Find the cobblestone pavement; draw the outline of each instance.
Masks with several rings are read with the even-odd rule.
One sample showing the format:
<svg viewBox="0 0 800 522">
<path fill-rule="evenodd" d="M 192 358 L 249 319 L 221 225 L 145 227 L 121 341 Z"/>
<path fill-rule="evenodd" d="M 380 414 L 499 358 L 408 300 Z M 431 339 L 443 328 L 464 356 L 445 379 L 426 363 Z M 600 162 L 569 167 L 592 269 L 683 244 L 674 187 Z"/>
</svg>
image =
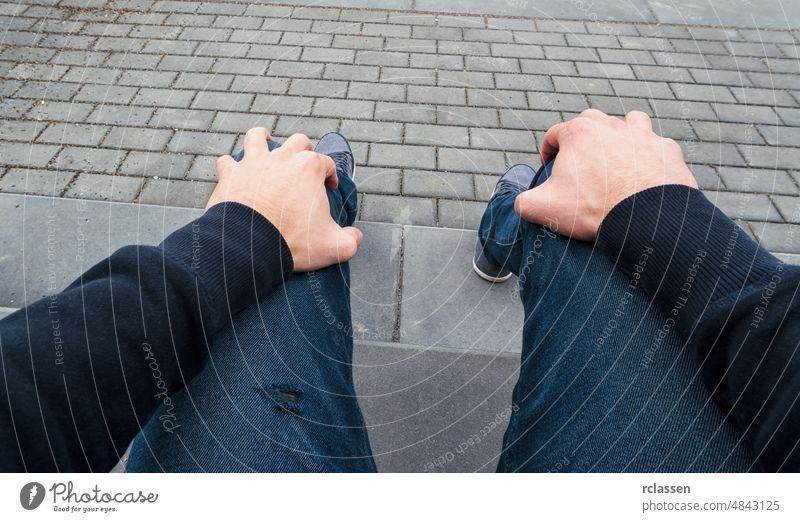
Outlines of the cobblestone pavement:
<svg viewBox="0 0 800 522">
<path fill-rule="evenodd" d="M 359 165 L 361 220 L 458 228 L 475 228 L 497 175 L 516 162 L 536 163 L 537 142 L 549 126 L 591 106 L 617 115 L 636 109 L 651 113 L 659 132 L 680 141 L 704 191 L 724 210 L 775 252 L 800 253 L 800 98 L 798 47 L 800 31 L 458 15 L 367 9 L 311 8 L 272 4 L 135 0 L 27 0 L 0 3 L 0 141 L 0 191 L 200 208 L 213 186 L 215 156 L 236 151 L 245 129 L 263 124 L 279 138 L 301 131 L 314 138 L 330 130 L 340 130 L 352 140 Z"/>
</svg>

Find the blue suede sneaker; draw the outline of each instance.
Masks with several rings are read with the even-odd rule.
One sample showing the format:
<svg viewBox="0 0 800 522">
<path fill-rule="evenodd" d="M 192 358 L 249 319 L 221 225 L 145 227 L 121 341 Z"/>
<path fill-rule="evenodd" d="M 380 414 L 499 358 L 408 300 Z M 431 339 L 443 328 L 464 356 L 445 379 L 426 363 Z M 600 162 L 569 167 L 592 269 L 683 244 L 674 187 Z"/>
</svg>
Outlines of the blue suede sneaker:
<svg viewBox="0 0 800 522">
<path fill-rule="evenodd" d="M 344 175 L 354 180 L 356 167 L 354 157 L 348 140 L 342 135 L 336 132 L 329 132 L 322 136 L 315 147 L 315 152 L 326 155 L 332 158 L 336 166 L 338 176 Z"/>
<path fill-rule="evenodd" d="M 518 194 L 529 189 L 532 185 L 537 174 L 530 166 L 523 164 L 518 164 L 510 167 L 507 171 L 498 181 L 490 197 L 490 201 L 499 196 L 510 194 Z M 487 281 L 494 283 L 504 282 L 512 276 L 512 272 L 505 267 L 496 265 L 486 257 L 479 237 L 476 242 L 473 260 L 473 268 L 477 275 Z"/>
</svg>

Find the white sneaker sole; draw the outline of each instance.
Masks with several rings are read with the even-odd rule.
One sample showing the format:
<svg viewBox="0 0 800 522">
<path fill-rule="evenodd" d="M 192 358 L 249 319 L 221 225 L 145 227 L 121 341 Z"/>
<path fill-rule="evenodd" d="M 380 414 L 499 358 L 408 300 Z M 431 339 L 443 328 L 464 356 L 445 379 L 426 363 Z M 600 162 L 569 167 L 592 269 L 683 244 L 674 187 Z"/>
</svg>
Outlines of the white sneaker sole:
<svg viewBox="0 0 800 522">
<path fill-rule="evenodd" d="M 499 277 L 490 276 L 479 269 L 476 264 L 473 257 L 472 263 L 473 269 L 476 274 L 481 278 L 489 282 L 494 283 L 501 283 L 506 281 L 510 279 L 513 274 L 509 273 L 507 276 Z"/>
</svg>

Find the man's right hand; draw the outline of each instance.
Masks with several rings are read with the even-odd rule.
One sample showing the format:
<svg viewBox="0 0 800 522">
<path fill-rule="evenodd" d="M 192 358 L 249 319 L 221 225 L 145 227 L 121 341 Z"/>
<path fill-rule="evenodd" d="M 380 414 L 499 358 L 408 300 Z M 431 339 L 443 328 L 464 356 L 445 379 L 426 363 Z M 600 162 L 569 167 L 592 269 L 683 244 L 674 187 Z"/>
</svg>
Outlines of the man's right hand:
<svg viewBox="0 0 800 522">
<path fill-rule="evenodd" d="M 267 142 L 271 136 L 265 128 L 254 128 L 247 132 L 244 141 L 245 156 L 239 163 L 228 155 L 217 158 L 218 183 L 207 204 L 206 209 L 223 202 L 238 202 L 256 210 L 278 229 L 291 250 L 295 272 L 306 272 L 349 260 L 354 256 L 364 235 L 354 227 L 340 227 L 331 216 L 325 187 L 337 188 L 338 180 L 335 164 L 330 157 L 313 152 L 312 144 L 304 134 L 294 134 L 279 148 L 269 152 Z"/>
<path fill-rule="evenodd" d="M 681 149 L 674 140 L 660 137 L 653 132 L 649 115 L 636 111 L 628 113 L 623 120 L 594 109 L 588 109 L 575 119 L 555 125 L 546 132 L 540 154 L 543 165 L 557 153 L 550 178 L 541 185 L 520 194 L 516 199 L 515 208 L 522 218 L 528 221 L 549 226 L 561 234 L 583 240 L 594 240 L 602 221 L 615 205 L 633 194 L 653 187 L 670 184 L 679 184 L 697 188 L 697 182 L 685 163 Z"/>
</svg>

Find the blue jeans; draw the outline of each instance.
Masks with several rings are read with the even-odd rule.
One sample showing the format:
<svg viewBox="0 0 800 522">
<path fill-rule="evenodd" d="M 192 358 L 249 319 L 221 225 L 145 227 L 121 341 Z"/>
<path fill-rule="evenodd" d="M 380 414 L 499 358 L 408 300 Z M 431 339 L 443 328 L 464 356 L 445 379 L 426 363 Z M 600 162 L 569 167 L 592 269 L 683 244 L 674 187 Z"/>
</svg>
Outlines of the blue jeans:
<svg viewBox="0 0 800 522">
<path fill-rule="evenodd" d="M 544 227 L 525 222 L 514 211 L 515 193 L 495 198 L 487 207 L 478 232 L 489 259 L 512 270 L 519 278 L 519 294 L 525 313 L 520 375 L 513 394 L 513 413 L 505 435 L 498 471 L 649 472 L 682 472 L 747 471 L 754 460 L 742 439 L 710 397 L 684 339 L 671 331 L 649 297 L 636 289 L 637 277 L 628 279 L 588 243 L 565 238 Z M 552 163 L 540 169 L 532 186 L 542 183 L 549 176 Z M 638 266 L 645 267 L 648 253 L 644 252 Z"/>
<path fill-rule="evenodd" d="M 520 295 L 525 311 L 521 373 L 513 395 L 512 416 L 505 436 L 498 471 L 747 471 L 754 460 L 703 385 L 682 338 L 663 329 L 664 321 L 647 297 L 587 243 L 572 241 L 519 219 L 513 208 L 514 195 L 498 197 L 488 205 L 479 232 L 489 256 L 518 274 Z M 344 264 L 309 274 L 295 276 L 256 306 L 241 313 L 215 339 L 208 366 L 166 405 L 162 405 L 134 442 L 126 468 L 130 471 L 375 471 L 375 466 L 353 386 L 351 369 L 352 353 L 348 265 Z M 352 224 L 356 213 L 355 186 L 341 174 L 339 190 L 328 192 L 333 216 L 343 225 Z M 550 171 L 541 169 L 541 182 Z"/>
<path fill-rule="evenodd" d="M 185 388 L 173 396 L 170 404 L 163 404 L 133 442 L 126 467 L 128 471 L 225 472 L 376 471 L 362 415 L 356 400 L 352 377 L 352 337 L 348 264 L 344 263 L 307 274 L 296 274 L 254 307 L 243 311 L 228 326 L 215 336 L 207 365 Z M 352 225 L 357 213 L 357 197 L 354 181 L 339 172 L 339 187 L 327 191 L 332 215 L 341 226 Z"/>
</svg>

